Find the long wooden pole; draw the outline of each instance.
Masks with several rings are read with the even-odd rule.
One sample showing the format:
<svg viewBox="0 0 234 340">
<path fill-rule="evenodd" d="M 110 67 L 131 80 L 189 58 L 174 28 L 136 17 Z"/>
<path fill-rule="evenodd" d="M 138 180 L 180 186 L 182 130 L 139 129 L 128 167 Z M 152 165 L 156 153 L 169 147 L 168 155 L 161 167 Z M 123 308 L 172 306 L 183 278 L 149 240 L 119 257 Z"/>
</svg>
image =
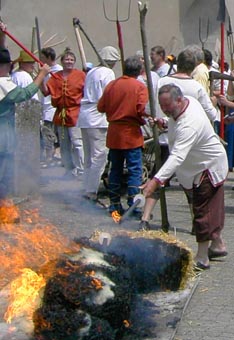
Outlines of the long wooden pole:
<svg viewBox="0 0 234 340">
<path fill-rule="evenodd" d="M 225 26 L 224 22 L 221 22 L 221 54 L 220 63 L 221 73 L 225 72 L 224 71 L 224 48 L 225 30 Z M 224 121 L 225 109 L 222 105 L 221 108 L 221 113 L 220 130 L 220 136 L 223 140 L 224 138 Z M 221 93 L 223 96 L 224 92 L 224 81 L 225 80 L 221 79 Z"/>
<path fill-rule="evenodd" d="M 144 58 L 145 68 L 147 79 L 148 88 L 149 94 L 149 100 L 151 113 L 152 117 L 156 117 L 155 99 L 155 95 L 152 81 L 150 68 L 148 48 L 147 43 L 147 39 L 145 25 L 145 19 L 147 12 L 148 8 L 147 7 L 147 3 L 143 4 L 139 0 L 138 7 L 140 15 L 140 24 L 142 43 Z M 165 188 L 161 186 L 160 191 L 160 202 L 161 208 L 162 230 L 168 232 L 170 225 L 168 219 L 166 199 L 165 192 Z M 158 130 L 156 126 L 153 129 L 153 135 L 155 146 L 155 163 L 156 171 L 158 171 L 161 166 L 161 154 L 159 141 L 158 136 Z"/>
<path fill-rule="evenodd" d="M 86 64 L 86 59 L 84 50 L 82 40 L 80 35 L 79 26 L 77 23 L 77 18 L 73 18 L 73 24 L 75 32 L 77 43 L 80 54 L 83 70 L 85 71 L 87 67 Z"/>
<path fill-rule="evenodd" d="M 35 17 L 35 22 L 36 32 L 37 44 L 39 59 L 41 59 L 41 42 L 40 31 L 38 17 Z"/>
<path fill-rule="evenodd" d="M 107 63 L 102 59 L 99 53 L 91 40 L 86 32 L 83 28 L 81 24 L 79 19 L 77 18 L 76 18 L 72 20 L 76 20 L 75 23 L 75 24 L 79 26 L 80 31 L 82 32 L 89 43 L 97 56 L 99 61 L 102 66 L 104 66 L 108 67 Z"/>
</svg>

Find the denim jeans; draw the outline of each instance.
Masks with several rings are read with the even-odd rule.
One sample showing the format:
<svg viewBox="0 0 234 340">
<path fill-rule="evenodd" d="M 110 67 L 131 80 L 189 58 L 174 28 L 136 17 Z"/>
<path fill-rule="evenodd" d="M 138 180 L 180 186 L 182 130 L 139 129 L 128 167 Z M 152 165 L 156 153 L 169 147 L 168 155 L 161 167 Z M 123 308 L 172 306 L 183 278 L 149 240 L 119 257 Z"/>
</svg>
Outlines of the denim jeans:
<svg viewBox="0 0 234 340">
<path fill-rule="evenodd" d="M 120 149 L 110 149 L 109 154 L 111 164 L 111 168 L 109 176 L 109 192 L 110 204 L 109 211 L 111 212 L 117 209 L 121 214 L 123 210 L 121 203 L 121 180 L 123 173 L 124 165 L 126 162 L 126 167 L 128 172 L 127 191 L 128 196 L 127 203 L 129 207 L 133 204 L 133 199 L 135 195 L 139 193 L 139 187 L 142 183 L 142 147 L 137 147 L 139 148 L 122 150 Z"/>
</svg>

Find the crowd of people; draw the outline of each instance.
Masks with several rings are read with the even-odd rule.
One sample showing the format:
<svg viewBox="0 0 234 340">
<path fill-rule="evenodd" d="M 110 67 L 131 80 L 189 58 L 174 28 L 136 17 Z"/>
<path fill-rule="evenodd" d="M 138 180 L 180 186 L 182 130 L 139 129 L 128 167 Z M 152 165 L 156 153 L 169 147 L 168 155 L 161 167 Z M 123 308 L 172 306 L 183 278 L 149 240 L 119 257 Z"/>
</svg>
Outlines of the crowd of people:
<svg viewBox="0 0 234 340">
<path fill-rule="evenodd" d="M 103 205 L 98 196 L 99 187 L 102 176 L 106 171 L 108 176 L 109 214 L 121 217 L 126 209 L 121 199 L 121 189 L 124 167 L 127 171 L 127 209 L 134 205 L 134 197 L 142 190 L 146 198 L 144 210 L 134 209 L 131 214 L 139 219 L 139 230 L 151 230 L 150 220 L 159 196 L 160 188 L 170 184 L 171 176 L 176 176 L 186 195 L 191 212 L 192 224 L 192 233 L 196 235 L 198 248 L 195 260 L 198 269 L 209 269 L 209 259 L 228 255 L 221 234 L 224 224 L 224 195 L 223 184 L 232 165 L 228 161 L 225 142 L 218 136 L 220 119 L 220 104 L 230 109 L 225 119 L 226 124 L 234 122 L 231 112 L 234 108 L 234 88 L 232 80 L 226 84 L 225 93 L 221 93 L 220 79 L 210 84 L 209 71 L 215 66 L 216 72 L 220 72 L 212 59 L 212 53 L 195 45 L 186 46 L 177 56 L 166 56 L 166 50 L 161 46 L 152 46 L 149 57 L 152 65 L 151 72 L 156 112 L 156 117 L 152 118 L 149 105 L 148 82 L 143 52 L 138 51 L 124 61 L 124 74 L 116 78 L 113 68 L 120 59 L 120 55 L 117 49 L 111 46 L 106 46 L 100 50 L 100 64 L 96 66 L 89 62 L 86 72 L 76 68 L 76 55 L 68 48 L 60 55 L 60 65 L 56 61 L 56 54 L 54 48 L 43 48 L 41 53 L 44 66 L 39 68 L 37 75 L 33 75 L 35 60 L 22 50 L 17 60 L 12 61 L 8 50 L 5 46 L 5 37 L 1 34 L 0 62 L 0 198 L 4 198 L 11 193 L 12 169 L 15 142 L 14 129 L 15 103 L 31 99 L 42 101 L 41 130 L 42 167 L 53 166 L 57 149 L 60 149 L 61 163 L 67 176 L 76 176 L 83 181 L 84 198 L 93 203 Z M 147 126 L 148 134 L 154 124 L 158 125 L 161 158 L 156 160 L 161 166 L 157 173 L 152 173 L 147 183 L 142 183 L 142 154 L 144 147 L 144 131 L 143 126 Z"/>
</svg>

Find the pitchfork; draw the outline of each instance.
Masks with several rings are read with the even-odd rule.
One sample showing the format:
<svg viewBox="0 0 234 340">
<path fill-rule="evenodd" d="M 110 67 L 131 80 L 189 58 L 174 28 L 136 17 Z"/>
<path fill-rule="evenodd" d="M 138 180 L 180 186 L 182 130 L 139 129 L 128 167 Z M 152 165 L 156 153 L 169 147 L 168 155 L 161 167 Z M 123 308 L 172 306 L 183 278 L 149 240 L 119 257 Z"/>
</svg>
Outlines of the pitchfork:
<svg viewBox="0 0 234 340">
<path fill-rule="evenodd" d="M 206 30 L 206 36 L 204 37 L 202 37 L 202 21 L 200 17 L 199 19 L 199 39 L 202 45 L 202 49 L 204 50 L 204 46 L 208 38 L 209 34 L 209 18 L 207 19 Z"/>
<path fill-rule="evenodd" d="M 231 59 L 231 70 L 233 70 L 234 66 L 234 61 L 233 57 L 234 53 L 234 41 L 232 28 L 230 18 L 229 16 L 229 27 L 227 31 L 227 43 L 229 52 Z"/>
<path fill-rule="evenodd" d="M 123 72 L 124 70 L 124 55 L 123 42 L 121 26 L 120 22 L 125 22 L 129 20 L 130 14 L 131 0 L 128 0 L 128 9 L 126 17 L 122 17 L 120 18 L 119 4 L 119 0 L 115 0 L 116 2 L 116 9 L 115 18 L 111 17 L 107 15 L 106 6 L 105 0 L 103 0 L 103 7 L 104 15 L 107 20 L 111 22 L 116 22 L 117 31 L 118 39 L 118 45 L 120 50 L 122 69 Z M 126 2 L 126 0 L 125 0 L 125 4 Z"/>
</svg>

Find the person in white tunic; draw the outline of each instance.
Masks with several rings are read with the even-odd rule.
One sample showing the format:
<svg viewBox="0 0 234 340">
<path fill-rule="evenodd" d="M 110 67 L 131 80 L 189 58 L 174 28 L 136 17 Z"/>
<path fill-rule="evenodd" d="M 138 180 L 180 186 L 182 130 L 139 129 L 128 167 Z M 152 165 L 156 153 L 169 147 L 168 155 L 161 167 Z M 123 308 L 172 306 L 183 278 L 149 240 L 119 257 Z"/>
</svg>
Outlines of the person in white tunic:
<svg viewBox="0 0 234 340">
<path fill-rule="evenodd" d="M 55 142 L 57 141 L 57 137 L 55 133 L 55 127 L 53 123 L 53 120 L 56 108 L 52 106 L 51 101 L 51 96 L 50 95 L 46 96 L 42 96 L 41 100 L 42 106 L 42 114 L 43 124 L 42 129 L 43 148 L 45 152 L 45 163 L 42 164 L 42 167 L 46 167 L 53 164 L 54 159 L 53 159 L 55 152 Z M 49 65 L 52 73 L 58 72 L 58 71 L 62 70 L 62 66 L 56 62 L 56 53 L 54 49 L 50 47 L 41 49 L 41 61 Z M 47 83 L 52 74 L 50 74 L 45 78 L 44 82 Z M 81 142 L 81 148 L 83 147 Z"/>
<path fill-rule="evenodd" d="M 33 82 L 32 74 L 33 74 L 35 64 L 35 60 L 23 50 L 20 53 L 19 57 L 15 60 L 14 59 L 14 64 L 17 63 L 19 64 L 19 68 L 12 72 L 11 77 L 14 83 L 19 86 L 24 88 L 26 87 Z M 33 99 L 39 101 L 39 99 L 38 94 L 36 94 L 30 99 Z"/>
<path fill-rule="evenodd" d="M 161 46 L 155 46 L 151 48 L 150 56 L 152 65 L 153 65 L 152 70 L 152 71 L 157 73 L 160 76 L 158 77 L 163 77 L 169 73 L 170 71 L 170 66 L 166 61 L 166 54 L 165 49 Z"/>
<path fill-rule="evenodd" d="M 196 61 L 194 55 L 189 50 L 183 50 L 178 56 L 177 61 L 177 65 L 178 71 L 174 74 L 163 77 L 159 79 L 157 88 L 159 89 L 162 85 L 173 83 L 177 85 L 181 88 L 184 95 L 188 95 L 193 97 L 199 101 L 208 117 L 211 122 L 214 122 L 217 118 L 217 110 L 213 105 L 207 93 L 202 85 L 190 76 L 195 67 Z M 147 198 L 140 224 L 140 229 L 150 229 L 150 223 L 149 225 L 150 216 L 159 198 L 158 192 L 156 192 L 154 196 L 155 197 Z M 168 146 L 168 136 L 167 129 L 163 129 L 159 135 L 159 142 L 161 147 Z M 166 116 L 162 111 L 158 101 L 156 101 L 156 112 L 157 118 L 165 118 Z M 192 203 L 191 198 L 187 194 L 188 202 L 191 208 Z M 159 96 L 157 91 L 156 98 Z"/>
<path fill-rule="evenodd" d="M 194 98 L 189 96 L 185 97 L 179 87 L 174 84 L 163 85 L 159 90 L 159 101 L 162 111 L 169 117 L 168 124 L 168 130 L 170 154 L 167 160 L 151 180 L 142 186 L 144 195 L 148 197 L 157 189 L 164 185 L 175 172 L 180 183 L 184 188 L 193 192 L 193 211 L 194 215 L 193 224 L 198 244 L 198 249 L 195 258 L 196 268 L 203 269 L 210 269 L 209 260 L 220 256 L 227 256 L 225 245 L 222 239 L 221 232 L 224 226 L 224 193 L 223 184 L 228 173 L 228 164 L 225 150 L 203 110 L 199 102 Z"/>
<path fill-rule="evenodd" d="M 147 87 L 148 87 L 147 78 L 145 67 L 144 55 L 143 50 L 139 50 L 134 54 L 139 58 L 142 63 L 142 69 L 140 75 L 136 78 L 140 81 Z M 154 95 L 156 99 L 158 82 L 160 78 L 158 74 L 156 72 L 150 71 L 151 78 L 153 89 Z M 142 128 L 142 132 L 145 139 L 150 138 L 153 136 L 151 127 L 148 121 L 147 120 L 145 125 L 140 128 Z M 150 105 L 149 100 L 145 108 L 146 113 L 151 114 Z"/>
<path fill-rule="evenodd" d="M 112 69 L 120 58 L 119 52 L 113 46 L 105 46 L 100 52 L 101 58 L 105 61 L 107 66 L 100 65 L 91 69 L 87 74 L 84 89 L 84 96 L 81 102 L 81 106 L 77 126 L 81 128 L 84 150 L 84 163 L 83 186 L 85 192 L 84 197 L 92 201 L 97 201 L 97 195 L 101 177 L 104 171 L 106 165 L 108 149 L 106 147 L 106 137 L 108 124 L 106 118 L 106 114 L 98 112 L 97 107 L 98 100 L 102 96 L 104 89 L 109 82 L 115 79 L 115 75 Z"/>
</svg>

